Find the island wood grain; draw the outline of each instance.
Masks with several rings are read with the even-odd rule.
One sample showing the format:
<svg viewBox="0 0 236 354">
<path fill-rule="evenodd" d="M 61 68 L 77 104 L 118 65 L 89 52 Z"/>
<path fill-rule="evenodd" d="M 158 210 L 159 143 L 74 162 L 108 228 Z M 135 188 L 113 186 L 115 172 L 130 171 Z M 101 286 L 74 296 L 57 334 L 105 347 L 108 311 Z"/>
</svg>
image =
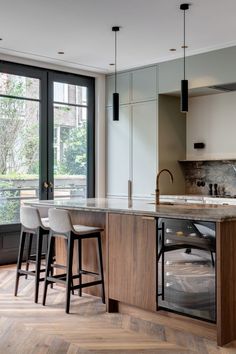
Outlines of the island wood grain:
<svg viewBox="0 0 236 354">
<path fill-rule="evenodd" d="M 108 227 L 109 241 L 109 298 L 115 300 L 131 304 L 149 310 L 155 311 L 156 307 L 156 228 L 155 218 L 143 216 L 139 216 L 116 214 L 109 214 L 109 223 Z"/>
<path fill-rule="evenodd" d="M 221 223 L 217 223 L 217 251 L 216 249 L 217 259 L 216 263 L 217 271 L 217 341 L 218 345 L 223 345 L 231 341 L 236 339 L 236 221 L 226 221 Z"/>
</svg>

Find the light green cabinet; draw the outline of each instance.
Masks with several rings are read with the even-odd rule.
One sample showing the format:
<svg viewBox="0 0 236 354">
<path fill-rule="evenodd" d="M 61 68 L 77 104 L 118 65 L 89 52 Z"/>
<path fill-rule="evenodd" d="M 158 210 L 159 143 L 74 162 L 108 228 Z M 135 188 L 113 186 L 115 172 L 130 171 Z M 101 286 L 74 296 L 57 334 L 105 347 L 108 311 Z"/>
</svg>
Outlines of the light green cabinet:
<svg viewBox="0 0 236 354">
<path fill-rule="evenodd" d="M 130 71 L 130 72 L 119 73 L 117 76 L 117 91 L 120 97 L 120 105 L 153 100 L 157 99 L 157 65 L 148 67 Z M 108 75 L 106 81 L 106 106 L 112 106 L 112 95 L 115 90 L 115 84 L 114 75 Z"/>
<path fill-rule="evenodd" d="M 157 97 L 157 66 L 152 66 L 154 67 L 149 67 L 132 71 L 131 76 L 132 77 L 131 82 L 132 91 L 131 98 L 131 102 L 138 102 L 151 100 L 155 100 Z"/>
<path fill-rule="evenodd" d="M 133 197 L 148 197 L 155 188 L 155 181 L 157 153 L 157 65 L 118 74 L 118 91 L 120 95 L 120 120 L 115 122 L 112 119 L 112 94 L 114 91 L 114 76 L 107 76 L 107 103 L 106 134 L 107 144 L 106 149 L 107 153 L 106 160 L 106 187 L 107 196 L 121 197 L 128 195 L 128 180 L 133 180 Z"/>
<path fill-rule="evenodd" d="M 155 189 L 155 180 L 157 169 L 157 101 L 150 101 L 148 102 L 140 103 L 132 105 L 132 165 L 133 187 L 133 195 L 136 197 L 151 197 L 151 193 L 154 193 Z"/>
<path fill-rule="evenodd" d="M 107 196 L 127 196 L 127 182 L 130 177 L 130 115 L 130 106 L 129 105 L 125 106 L 120 106 L 120 114 L 119 121 L 113 121 L 112 108 L 110 107 L 107 108 L 106 127 L 106 135 L 107 139 L 106 144 L 106 165 L 107 169 L 106 180 L 106 190 Z"/>
<path fill-rule="evenodd" d="M 223 84 L 236 82 L 236 72 L 235 68 L 236 56 L 236 46 L 231 47 L 191 56 L 186 58 L 186 76 L 189 81 L 189 88 L 199 88 Z M 159 89 L 159 94 L 180 91 L 181 78 L 183 80 L 183 58 L 179 59 L 163 62 L 158 65 Z"/>
<path fill-rule="evenodd" d="M 128 104 L 130 101 L 130 73 L 128 72 L 126 73 L 121 73 L 117 75 L 117 91 L 119 94 L 120 104 Z M 112 106 L 112 96 L 115 91 L 115 84 L 114 75 L 112 75 L 107 77 L 106 84 L 107 85 L 106 92 L 106 105 L 108 106 Z"/>
<path fill-rule="evenodd" d="M 151 101 L 138 104 L 120 106 L 120 121 L 112 121 L 112 107 L 107 107 L 107 155 L 106 162 L 107 174 L 106 178 L 107 192 L 107 197 L 118 197 L 127 196 L 128 192 L 128 179 L 132 180 L 133 184 L 133 197 L 151 197 L 151 193 L 155 191 L 155 179 L 157 168 L 157 114 L 156 101 Z"/>
</svg>

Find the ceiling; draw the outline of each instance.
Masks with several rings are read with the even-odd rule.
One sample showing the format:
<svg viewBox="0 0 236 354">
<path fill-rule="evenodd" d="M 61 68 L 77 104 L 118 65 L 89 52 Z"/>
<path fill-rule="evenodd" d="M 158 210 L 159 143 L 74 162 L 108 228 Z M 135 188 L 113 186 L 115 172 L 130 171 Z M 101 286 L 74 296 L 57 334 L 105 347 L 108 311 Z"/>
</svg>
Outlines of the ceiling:
<svg viewBox="0 0 236 354">
<path fill-rule="evenodd" d="M 3 39 L 0 43 L 0 53 L 14 55 L 87 70 L 105 73 L 115 70 L 109 64 L 114 62 L 114 34 L 111 30 L 112 25 L 118 25 L 122 27 L 118 35 L 118 70 L 127 69 L 173 59 L 182 56 L 183 14 L 179 9 L 179 5 L 184 1 L 174 0 L 0 0 L 0 35 Z M 225 47 L 236 45 L 236 23 L 235 19 L 236 9 L 236 0 L 190 0 L 191 5 L 189 10 L 186 14 L 186 41 L 188 46 L 187 55 L 195 54 Z M 170 52 L 169 48 L 177 48 L 176 52 Z M 64 51 L 65 55 L 59 55 L 57 51 Z"/>
</svg>

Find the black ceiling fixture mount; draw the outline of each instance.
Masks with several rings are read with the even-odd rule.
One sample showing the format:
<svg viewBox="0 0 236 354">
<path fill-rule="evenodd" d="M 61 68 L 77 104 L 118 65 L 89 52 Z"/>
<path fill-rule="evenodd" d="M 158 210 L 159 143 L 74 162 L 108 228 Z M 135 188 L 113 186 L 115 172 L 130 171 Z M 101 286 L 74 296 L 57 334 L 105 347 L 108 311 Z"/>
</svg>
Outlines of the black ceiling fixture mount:
<svg viewBox="0 0 236 354">
<path fill-rule="evenodd" d="M 186 80 L 186 47 L 187 49 L 186 42 L 186 27 L 185 14 L 187 9 L 188 11 L 190 4 L 186 3 L 184 3 L 180 5 L 180 10 L 184 11 L 183 12 L 183 45 L 182 47 L 184 51 L 184 55 L 183 59 L 184 63 L 184 78 L 185 79 L 181 80 L 181 112 L 184 113 L 188 112 L 188 80 Z"/>
<path fill-rule="evenodd" d="M 117 33 L 120 29 L 120 26 L 114 26 L 113 25 L 112 30 L 115 34 L 115 91 L 113 94 L 113 120 L 115 121 L 119 121 L 119 94 L 117 91 Z"/>
</svg>

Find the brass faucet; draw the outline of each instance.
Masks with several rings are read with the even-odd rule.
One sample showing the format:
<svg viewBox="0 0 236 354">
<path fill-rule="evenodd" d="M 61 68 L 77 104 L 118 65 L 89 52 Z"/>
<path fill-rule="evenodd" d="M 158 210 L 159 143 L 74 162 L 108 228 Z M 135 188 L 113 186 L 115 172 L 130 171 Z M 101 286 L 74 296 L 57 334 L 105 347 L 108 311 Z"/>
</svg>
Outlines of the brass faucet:
<svg viewBox="0 0 236 354">
<path fill-rule="evenodd" d="M 156 180 L 156 184 L 155 197 L 155 201 L 156 205 L 159 205 L 160 203 L 160 197 L 159 182 L 160 174 L 161 176 L 162 172 L 166 172 L 169 173 L 171 180 L 172 184 L 173 182 L 173 176 L 171 172 L 167 169 L 162 169 L 157 175 Z"/>
</svg>

